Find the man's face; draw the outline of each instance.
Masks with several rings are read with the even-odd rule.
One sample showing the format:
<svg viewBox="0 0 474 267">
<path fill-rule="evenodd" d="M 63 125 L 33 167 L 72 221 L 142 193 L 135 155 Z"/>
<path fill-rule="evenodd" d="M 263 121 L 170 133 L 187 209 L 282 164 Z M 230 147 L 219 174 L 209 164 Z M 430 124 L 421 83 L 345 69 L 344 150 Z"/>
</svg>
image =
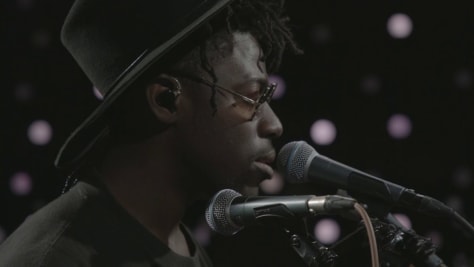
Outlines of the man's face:
<svg viewBox="0 0 474 267">
<path fill-rule="evenodd" d="M 258 191 L 258 186 L 262 180 L 272 178 L 273 171 L 270 165 L 274 162 L 275 152 L 271 140 L 282 135 L 282 124 L 267 103 L 263 103 L 253 120 L 244 111 L 244 104 L 239 98 L 228 93 L 217 90 L 215 97 L 217 112 L 213 116 L 213 109 L 210 101 L 212 93 L 211 87 L 177 77 L 183 85 L 183 92 L 179 99 L 176 129 L 186 167 L 190 167 L 190 179 L 187 183 L 194 186 L 190 190 L 202 191 L 203 193 L 212 194 L 223 188 L 230 188 L 248 195 L 255 195 Z M 251 98 L 255 98 L 258 93 L 268 82 L 264 63 L 261 59 L 262 54 L 259 46 L 255 39 L 249 34 L 243 33 L 234 33 L 234 46 L 231 54 L 213 64 L 214 71 L 218 79 L 217 84 L 221 86 Z M 203 77 L 211 81 L 211 77 Z"/>
</svg>

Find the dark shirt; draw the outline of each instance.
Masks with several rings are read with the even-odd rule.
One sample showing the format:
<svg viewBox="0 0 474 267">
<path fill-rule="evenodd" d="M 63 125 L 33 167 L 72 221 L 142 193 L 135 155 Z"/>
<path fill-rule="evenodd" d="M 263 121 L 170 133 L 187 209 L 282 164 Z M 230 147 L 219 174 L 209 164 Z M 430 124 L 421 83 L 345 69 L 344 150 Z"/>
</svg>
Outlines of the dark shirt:
<svg viewBox="0 0 474 267">
<path fill-rule="evenodd" d="M 77 266 L 165 266 L 188 267 L 212 266 L 211 262 L 204 251 L 191 236 L 186 228 L 182 226 L 190 246 L 192 257 L 187 257 L 179 255 L 171 250 L 155 237 L 120 206 L 107 191 L 85 182 L 79 182 L 73 188 L 32 215 L 0 246 L 0 267 L 45 266 L 49 267 L 60 266 L 72 267 Z"/>
</svg>

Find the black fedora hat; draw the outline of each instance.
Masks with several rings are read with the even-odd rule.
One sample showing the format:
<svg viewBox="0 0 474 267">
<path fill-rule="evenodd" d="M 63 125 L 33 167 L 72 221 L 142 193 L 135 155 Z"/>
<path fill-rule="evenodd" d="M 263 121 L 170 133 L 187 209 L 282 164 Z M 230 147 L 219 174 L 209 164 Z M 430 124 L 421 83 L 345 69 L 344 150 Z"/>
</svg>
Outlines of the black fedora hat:
<svg viewBox="0 0 474 267">
<path fill-rule="evenodd" d="M 207 21 L 228 5 L 232 0 L 82 0 L 76 0 L 65 21 L 61 35 L 62 42 L 94 85 L 104 97 L 103 101 L 83 123 L 72 133 L 61 148 L 55 160 L 55 166 L 68 172 L 77 167 L 85 156 L 108 131 L 104 121 L 104 114 L 117 99 L 128 88 L 153 65 L 163 59 L 166 55 Z"/>
</svg>

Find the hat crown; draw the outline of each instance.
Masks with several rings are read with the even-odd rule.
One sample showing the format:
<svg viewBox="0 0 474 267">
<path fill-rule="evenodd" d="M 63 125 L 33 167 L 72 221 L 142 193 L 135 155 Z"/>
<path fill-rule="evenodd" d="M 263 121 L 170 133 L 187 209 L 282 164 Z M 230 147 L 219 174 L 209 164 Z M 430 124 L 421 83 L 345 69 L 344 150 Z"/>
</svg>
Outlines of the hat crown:
<svg viewBox="0 0 474 267">
<path fill-rule="evenodd" d="M 61 40 L 87 76 L 103 95 L 107 94 L 110 89 L 123 72 L 146 51 L 158 46 L 171 38 L 180 31 L 198 15 L 219 1 L 215 0 L 174 0 L 170 1 L 158 0 L 77 0 L 74 4 L 65 21 L 61 34 Z"/>
</svg>

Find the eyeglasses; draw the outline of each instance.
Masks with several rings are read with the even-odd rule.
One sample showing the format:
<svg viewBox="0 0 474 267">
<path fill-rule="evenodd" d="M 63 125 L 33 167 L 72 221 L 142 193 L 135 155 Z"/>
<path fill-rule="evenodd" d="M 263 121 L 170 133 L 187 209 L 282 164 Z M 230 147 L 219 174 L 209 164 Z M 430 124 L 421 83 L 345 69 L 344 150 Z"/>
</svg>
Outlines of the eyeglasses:
<svg viewBox="0 0 474 267">
<path fill-rule="evenodd" d="M 262 104 L 266 102 L 269 104 L 277 87 L 277 83 L 272 83 L 266 86 L 262 86 L 259 92 L 257 97 L 254 99 L 243 95 L 233 90 L 226 88 L 202 78 L 191 75 L 186 73 L 178 72 L 170 72 L 169 75 L 174 75 L 180 77 L 215 88 L 221 92 L 225 92 L 231 94 L 239 99 L 244 105 L 240 105 L 242 112 L 249 120 L 253 120 L 260 108 Z"/>
</svg>

